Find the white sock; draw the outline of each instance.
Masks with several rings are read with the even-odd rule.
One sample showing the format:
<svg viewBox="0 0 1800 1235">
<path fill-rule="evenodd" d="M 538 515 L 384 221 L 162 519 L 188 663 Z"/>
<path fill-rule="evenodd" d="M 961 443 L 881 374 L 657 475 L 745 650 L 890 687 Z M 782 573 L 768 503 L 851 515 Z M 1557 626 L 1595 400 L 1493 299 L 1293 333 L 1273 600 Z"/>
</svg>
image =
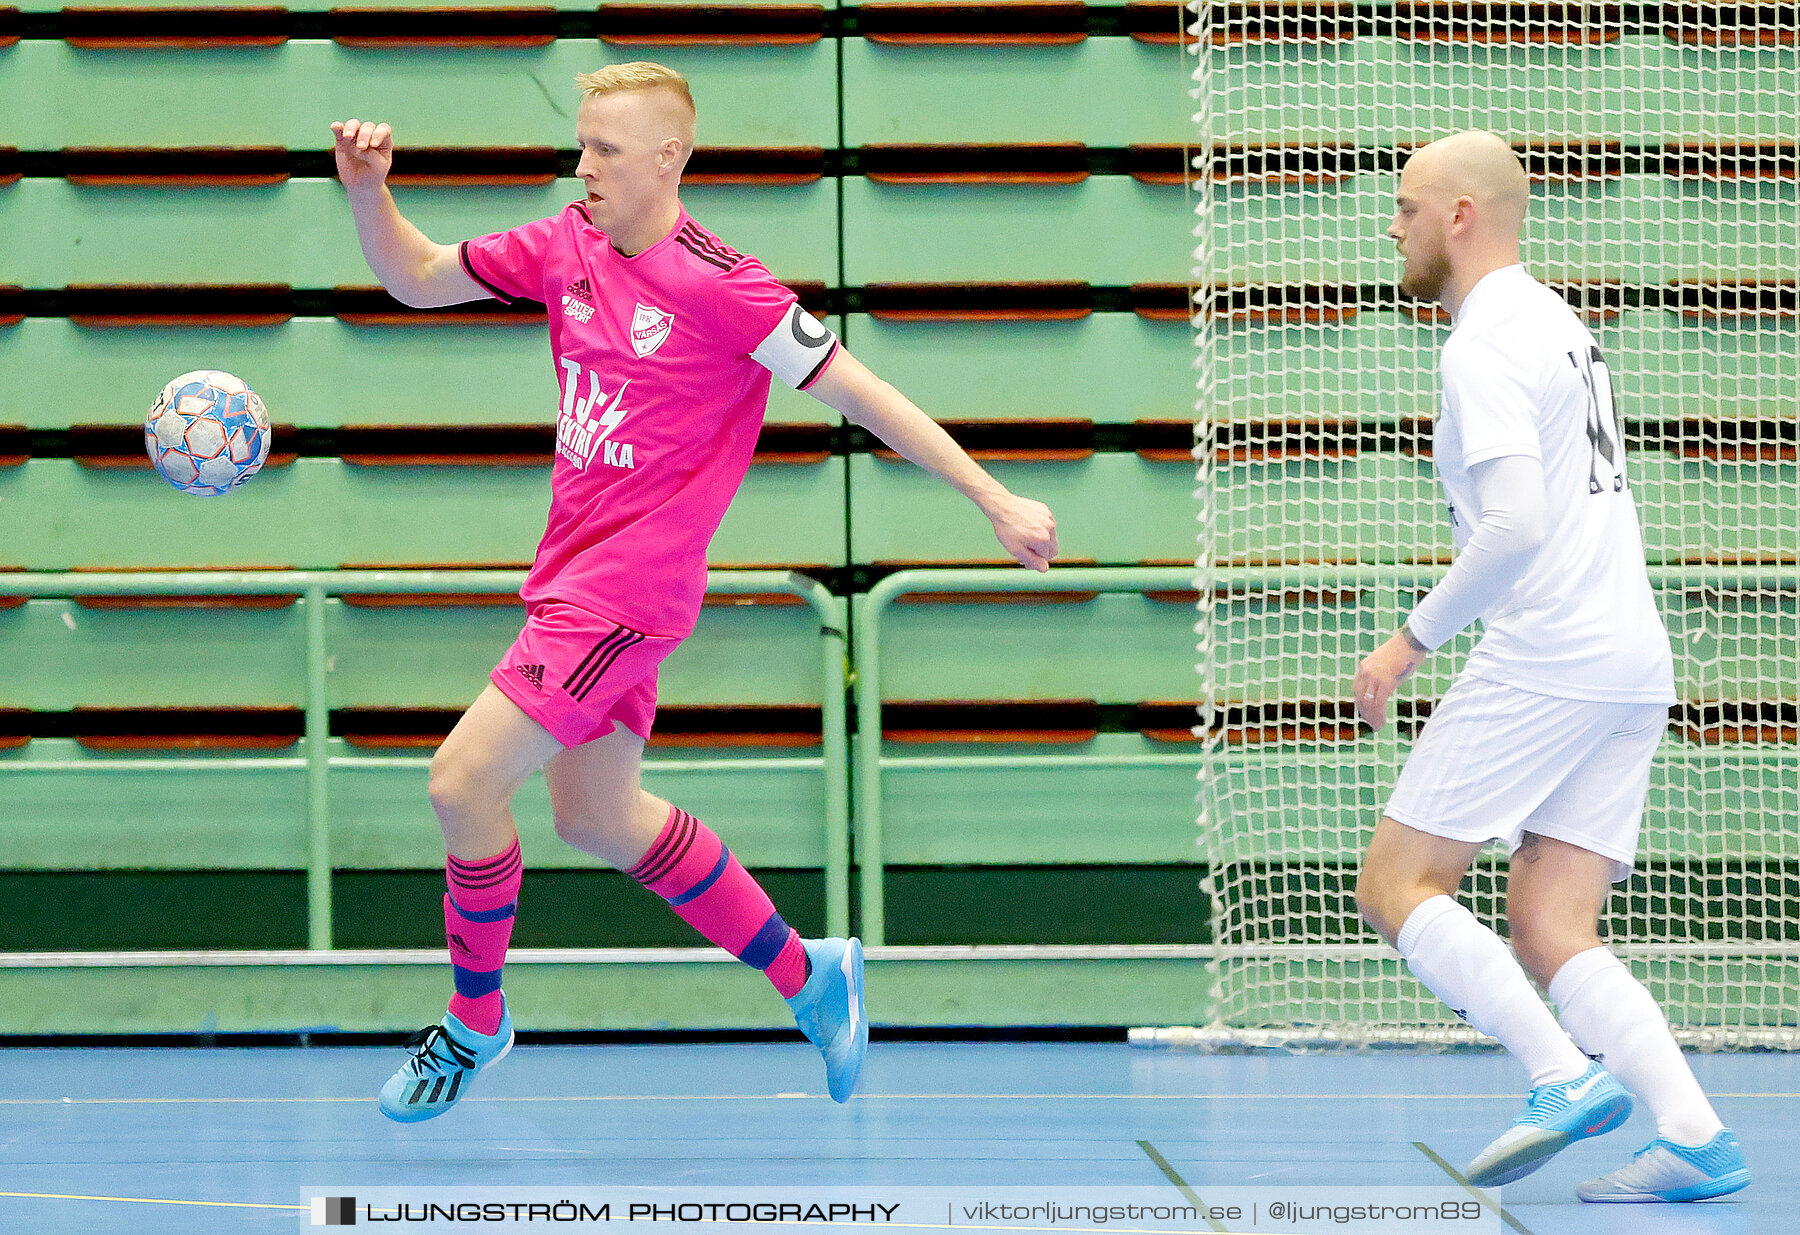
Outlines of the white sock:
<svg viewBox="0 0 1800 1235">
<path fill-rule="evenodd" d="M 1692 1072 L 1652 995 L 1607 948 L 1598 946 L 1573 956 L 1555 974 L 1549 989 L 1562 1023 L 1581 1049 L 1597 1057 L 1621 1083 L 1651 1109 L 1659 1136 L 1681 1146 L 1699 1146 L 1710 1140 L 1723 1126 Z"/>
<path fill-rule="evenodd" d="M 1505 943 L 1452 897 L 1440 895 L 1427 899 L 1409 915 L 1398 936 L 1397 948 L 1417 978 L 1477 1030 L 1498 1040 L 1528 1070 L 1531 1087 L 1577 1079 L 1590 1064 L 1558 1024 Z"/>
</svg>

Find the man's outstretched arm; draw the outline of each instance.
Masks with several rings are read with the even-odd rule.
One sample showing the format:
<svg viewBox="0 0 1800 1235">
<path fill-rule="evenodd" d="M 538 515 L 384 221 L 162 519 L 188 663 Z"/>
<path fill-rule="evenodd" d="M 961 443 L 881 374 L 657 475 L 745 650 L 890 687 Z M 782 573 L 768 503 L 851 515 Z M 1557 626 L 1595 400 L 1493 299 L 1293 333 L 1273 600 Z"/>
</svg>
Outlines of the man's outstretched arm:
<svg viewBox="0 0 1800 1235">
<path fill-rule="evenodd" d="M 385 182 L 392 166 L 393 142 L 390 126 L 352 119 L 330 125 L 335 137 L 335 158 L 340 179 L 346 191 L 365 258 L 380 282 L 395 298 L 412 307 L 429 308 L 487 298 L 490 294 L 462 269 L 457 248 L 432 242 L 401 214 Z"/>
<path fill-rule="evenodd" d="M 1010 556 L 1022 565 L 1043 572 L 1058 552 L 1055 518 L 1043 503 L 1014 495 L 977 464 L 946 431 L 897 390 L 841 348 L 825 370 L 806 391 L 871 433 L 905 458 L 943 480 L 974 502 L 991 521 L 997 538 Z"/>
</svg>

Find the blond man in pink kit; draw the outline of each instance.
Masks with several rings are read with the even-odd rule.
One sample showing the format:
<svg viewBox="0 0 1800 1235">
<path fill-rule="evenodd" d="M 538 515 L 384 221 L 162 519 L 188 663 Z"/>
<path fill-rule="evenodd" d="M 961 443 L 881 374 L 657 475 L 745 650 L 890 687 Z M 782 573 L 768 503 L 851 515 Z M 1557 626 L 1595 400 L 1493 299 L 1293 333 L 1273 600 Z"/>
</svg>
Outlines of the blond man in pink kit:
<svg viewBox="0 0 1800 1235">
<path fill-rule="evenodd" d="M 466 1095 L 473 1076 L 510 1050 L 514 1032 L 500 983 L 523 871 L 510 801 L 527 776 L 544 769 L 559 837 L 631 874 L 709 939 L 767 975 L 825 1059 L 829 1094 L 842 1103 L 853 1093 L 867 1043 L 858 940 L 802 940 L 707 825 L 639 787 L 642 752 L 654 719 L 657 667 L 692 629 L 705 591 L 707 546 L 750 464 L 773 376 L 819 399 L 963 493 L 988 517 L 1002 546 L 1018 563 L 1043 572 L 1057 551 L 1055 522 L 1047 506 L 1011 494 L 968 457 L 933 420 L 851 356 L 760 263 L 735 251 L 688 216 L 678 197 L 681 172 L 694 147 L 695 111 L 686 80 L 663 66 L 639 62 L 584 75 L 576 129 L 586 196 L 552 217 L 452 246 L 432 243 L 401 215 L 385 185 L 394 152 L 390 126 L 353 120 L 333 124 L 337 163 L 368 264 L 392 295 L 419 308 L 490 298 L 544 301 L 561 392 L 548 524 L 523 590 L 526 627 L 431 762 L 429 794 L 448 846 L 445 918 L 456 989 L 444 1018 L 411 1040 L 412 1054 L 381 1091 L 381 1110 L 403 1123 L 435 1117 Z"/>
</svg>

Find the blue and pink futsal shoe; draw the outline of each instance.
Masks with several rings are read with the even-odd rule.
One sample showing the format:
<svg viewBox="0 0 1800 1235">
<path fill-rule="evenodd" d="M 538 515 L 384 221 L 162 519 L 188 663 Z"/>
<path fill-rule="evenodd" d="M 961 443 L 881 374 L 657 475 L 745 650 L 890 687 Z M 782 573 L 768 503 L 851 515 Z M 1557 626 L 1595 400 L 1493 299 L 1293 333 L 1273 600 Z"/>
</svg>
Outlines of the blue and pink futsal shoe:
<svg viewBox="0 0 1800 1235">
<path fill-rule="evenodd" d="M 812 970 L 803 988 L 787 1001 L 803 1034 L 822 1052 L 826 1067 L 828 1092 L 833 1100 L 843 1104 L 853 1094 L 869 1043 L 863 991 L 863 953 L 859 939 L 802 940 Z"/>
<path fill-rule="evenodd" d="M 1531 1091 L 1525 1112 L 1503 1133 L 1478 1154 L 1465 1171 L 1468 1183 L 1484 1189 L 1510 1183 L 1532 1173 L 1570 1143 L 1605 1133 L 1625 1123 L 1634 1106 L 1628 1092 L 1595 1061 L 1581 1076 L 1566 1082 L 1538 1086 Z"/>
<path fill-rule="evenodd" d="M 1739 1191 L 1750 1183 L 1750 1172 L 1732 1130 L 1724 1128 L 1703 1146 L 1682 1146 L 1661 1138 L 1651 1141 L 1628 1165 L 1579 1185 L 1576 1195 L 1586 1203 L 1691 1202 L 1722 1196 Z"/>
<path fill-rule="evenodd" d="M 504 1007 L 496 1033 L 487 1036 L 470 1028 L 452 1013 L 446 1013 L 441 1022 L 423 1029 L 407 1041 L 412 1057 L 384 1084 L 379 1097 L 380 1110 L 390 1119 L 406 1123 L 424 1121 L 444 1113 L 467 1093 L 476 1074 L 503 1059 L 513 1045 L 514 1033 L 510 1010 Z"/>
<path fill-rule="evenodd" d="M 828 1094 L 840 1104 L 850 1099 L 860 1075 L 868 1043 L 868 1024 L 864 1007 L 862 947 L 857 939 L 802 940 L 812 970 L 803 988 L 787 1001 L 803 1034 L 820 1050 L 825 1060 Z M 467 1094 L 475 1075 L 500 1061 L 513 1046 L 514 1032 L 509 1008 L 505 1008 L 495 1034 L 479 1034 L 450 1013 L 408 1040 L 412 1055 L 381 1089 L 379 1104 L 384 1115 L 399 1122 L 418 1122 L 439 1116 Z"/>
</svg>

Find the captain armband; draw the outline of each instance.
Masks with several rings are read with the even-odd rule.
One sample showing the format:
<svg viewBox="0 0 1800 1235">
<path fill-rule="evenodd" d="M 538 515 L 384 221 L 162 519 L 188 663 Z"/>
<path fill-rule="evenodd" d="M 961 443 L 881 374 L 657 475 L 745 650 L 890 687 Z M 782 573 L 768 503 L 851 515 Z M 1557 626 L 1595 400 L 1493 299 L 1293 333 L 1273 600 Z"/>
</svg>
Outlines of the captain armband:
<svg viewBox="0 0 1800 1235">
<path fill-rule="evenodd" d="M 821 374 L 835 354 L 839 344 L 834 332 L 796 303 L 782 320 L 752 353 L 751 357 L 791 388 L 803 390 Z"/>
</svg>

